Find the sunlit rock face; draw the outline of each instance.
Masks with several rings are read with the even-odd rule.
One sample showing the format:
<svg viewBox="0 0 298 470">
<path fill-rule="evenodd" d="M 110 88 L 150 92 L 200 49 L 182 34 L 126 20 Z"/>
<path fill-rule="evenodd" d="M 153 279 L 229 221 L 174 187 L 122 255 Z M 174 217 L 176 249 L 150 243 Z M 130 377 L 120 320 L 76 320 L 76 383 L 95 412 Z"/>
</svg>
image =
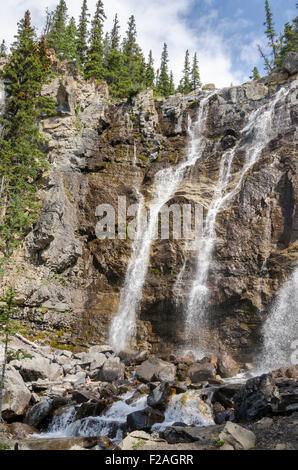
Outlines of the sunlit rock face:
<svg viewBox="0 0 298 470">
<path fill-rule="evenodd" d="M 208 291 L 205 308 L 207 318 L 202 339 L 215 356 L 224 349 L 239 361 L 250 361 L 262 343 L 262 327 L 270 306 L 283 282 L 289 277 L 297 260 L 297 236 L 298 228 L 297 205 L 298 185 L 295 149 L 297 118 L 297 75 L 286 73 L 235 87 L 218 90 L 197 90 L 188 95 L 176 95 L 167 99 L 154 99 L 152 90 L 145 91 L 128 102 L 112 103 L 105 83 L 85 82 L 71 63 L 56 63 L 56 73 L 60 75 L 44 88 L 43 93 L 57 99 L 57 115 L 42 121 L 41 126 L 47 141 L 47 154 L 52 169 L 43 175 L 40 196 L 44 202 L 40 217 L 7 270 L 2 285 L 3 289 L 13 282 L 16 286 L 21 307 L 20 318 L 34 330 L 45 330 L 59 344 L 75 340 L 107 342 L 112 320 L 118 312 L 120 292 L 131 256 L 132 240 L 119 237 L 117 225 L 114 239 L 98 240 L 95 229 L 99 219 L 95 211 L 99 204 L 111 204 L 115 209 L 116 225 L 118 220 L 118 196 L 125 196 L 127 206 L 139 203 L 141 193 L 148 208 L 152 200 L 155 177 L 161 170 L 180 166 L 187 157 L 192 127 L 196 121 L 202 100 L 210 93 L 202 134 L 202 155 L 188 168 L 167 203 L 202 205 L 205 219 L 215 199 L 224 155 L 234 151 L 230 172 L 223 194 L 232 193 L 215 216 L 213 236 L 213 246 L 206 284 Z M 198 250 L 190 248 L 184 239 L 175 240 L 152 240 L 144 284 L 138 303 L 135 344 L 162 353 L 188 347 L 185 332 L 186 307 L 197 272 Z M 245 166 L 253 150 L 257 129 L 246 129 L 253 114 L 262 109 L 266 112 L 271 109 L 268 134 L 253 165 L 243 175 Z M 0 109 L 4 102 L 4 90 L 0 83 Z M 280 100 L 274 101 L 281 88 L 285 90 Z M 183 272 L 178 286 L 176 281 L 183 267 Z M 197 328 L 197 316 L 193 317 L 193 327 Z"/>
</svg>

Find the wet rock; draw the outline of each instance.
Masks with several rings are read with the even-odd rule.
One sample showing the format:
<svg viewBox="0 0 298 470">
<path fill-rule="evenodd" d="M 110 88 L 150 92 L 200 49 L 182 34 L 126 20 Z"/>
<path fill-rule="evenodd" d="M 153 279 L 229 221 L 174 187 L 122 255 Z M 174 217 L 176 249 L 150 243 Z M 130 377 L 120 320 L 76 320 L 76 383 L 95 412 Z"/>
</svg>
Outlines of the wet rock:
<svg viewBox="0 0 298 470">
<path fill-rule="evenodd" d="M 212 400 L 214 403 L 217 402 L 221 404 L 224 408 L 232 408 L 234 407 L 234 403 L 233 398 L 237 392 L 241 389 L 242 385 L 240 384 L 232 384 L 228 385 L 225 385 L 215 390 Z"/>
<path fill-rule="evenodd" d="M 236 415 L 238 421 L 252 421 L 272 414 L 277 411 L 280 400 L 280 396 L 278 388 L 275 384 L 271 376 L 265 374 L 261 376 L 249 379 L 234 396 L 233 400 L 235 405 Z"/>
<path fill-rule="evenodd" d="M 205 358 L 193 364 L 188 368 L 187 374 L 190 379 L 192 383 L 196 383 L 216 377 L 216 369 L 212 361 L 208 358 Z"/>
<path fill-rule="evenodd" d="M 104 364 L 100 371 L 100 380 L 108 382 L 112 382 L 114 381 L 123 379 L 124 377 L 125 366 L 121 362 L 119 357 L 110 357 Z"/>
<path fill-rule="evenodd" d="M 227 444 L 231 446 L 236 450 L 247 450 L 251 449 L 255 446 L 256 442 L 256 438 L 253 432 L 237 424 L 228 421 L 223 430 L 219 435 L 220 440 Z"/>
<path fill-rule="evenodd" d="M 19 439 L 23 439 L 30 435 L 39 433 L 38 429 L 24 423 L 16 422 L 9 425 L 9 432 L 13 437 L 13 438 L 17 440 Z"/>
<path fill-rule="evenodd" d="M 215 423 L 220 425 L 228 421 L 235 422 L 236 420 L 235 413 L 236 412 L 232 409 L 225 411 L 215 414 L 215 418 L 214 419 Z"/>
<path fill-rule="evenodd" d="M 115 400 L 113 398 L 110 398 L 106 399 L 92 399 L 91 401 L 82 403 L 80 407 L 77 408 L 77 413 L 76 415 L 77 419 L 81 419 L 93 416 L 98 416 L 105 410 L 114 403 Z"/>
<path fill-rule="evenodd" d="M 8 365 L 6 369 L 4 392 L 3 391 L 2 417 L 7 421 L 12 421 L 18 418 L 24 414 L 29 404 L 31 397 L 31 393 L 25 384 L 22 377 L 19 372 L 10 365 Z"/>
<path fill-rule="evenodd" d="M 160 423 L 164 421 L 164 414 L 160 411 L 156 409 L 150 408 L 152 407 L 148 407 L 143 410 L 136 411 L 132 413 L 127 416 L 127 426 L 129 430 L 140 430 L 149 431 L 154 423 Z"/>
<path fill-rule="evenodd" d="M 45 420 L 49 415 L 53 408 L 52 402 L 45 400 L 36 404 L 28 410 L 25 417 L 24 422 L 30 426 L 32 426 L 38 428 L 42 425 Z"/>
<path fill-rule="evenodd" d="M 165 410 L 167 403 L 168 400 L 171 393 L 171 388 L 169 384 L 170 383 L 164 382 L 152 390 L 147 399 L 147 403 L 149 407 L 156 408 L 161 410 Z"/>
<path fill-rule="evenodd" d="M 233 360 L 233 358 L 226 353 L 223 353 L 218 360 L 218 371 L 221 376 L 221 377 L 226 378 L 232 377 L 238 374 L 238 373 L 240 369 L 239 363 L 238 365 L 237 362 Z"/>
<path fill-rule="evenodd" d="M 224 426 L 208 426 L 204 427 L 182 426 L 168 426 L 163 433 L 164 437 L 169 444 L 188 443 L 199 441 L 211 441 L 214 448 L 214 432 L 222 430 Z"/>
<path fill-rule="evenodd" d="M 150 382 L 158 380 L 161 381 L 175 381 L 176 375 L 176 367 L 172 364 L 161 360 L 161 359 L 154 357 L 144 362 L 136 368 L 136 375 L 139 380 L 146 382 Z"/>
<path fill-rule="evenodd" d="M 72 394 L 72 399 L 78 404 L 80 404 L 88 401 L 94 398 L 96 398 L 94 392 L 88 390 L 84 390 L 75 390 Z"/>
<path fill-rule="evenodd" d="M 287 56 L 283 63 L 283 69 L 287 71 L 290 75 L 295 75 L 293 74 L 298 73 L 298 53 L 293 51 Z"/>
</svg>

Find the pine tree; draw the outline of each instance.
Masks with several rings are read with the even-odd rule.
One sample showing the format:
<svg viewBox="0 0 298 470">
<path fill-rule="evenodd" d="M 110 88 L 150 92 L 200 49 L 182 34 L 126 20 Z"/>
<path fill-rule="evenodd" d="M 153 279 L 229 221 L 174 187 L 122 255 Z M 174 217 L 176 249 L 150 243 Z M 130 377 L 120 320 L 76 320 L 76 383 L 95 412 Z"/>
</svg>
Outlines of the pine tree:
<svg viewBox="0 0 298 470">
<path fill-rule="evenodd" d="M 137 32 L 135 19 L 133 15 L 129 18 L 128 25 L 128 29 L 126 33 L 126 36 L 123 42 L 123 58 L 122 79 L 124 88 L 127 90 L 128 96 L 131 96 L 144 88 L 146 76 L 146 67 L 145 60 L 137 41 Z"/>
<path fill-rule="evenodd" d="M 30 12 L 26 11 L 24 18 L 18 23 L 18 33 L 11 49 L 11 56 L 3 71 L 3 78 L 6 84 L 6 89 L 8 96 L 5 115 L 0 121 L 3 127 L 0 142 L 0 250 L 7 257 L 37 217 L 38 205 L 36 201 L 36 183 L 41 171 L 46 165 L 45 157 L 41 149 L 41 145 L 44 141 L 37 124 L 40 116 L 54 113 L 54 104 L 51 99 L 41 96 L 42 85 L 47 82 L 47 77 L 50 71 L 50 63 L 44 37 L 38 44 L 34 30 L 31 25 Z"/>
<path fill-rule="evenodd" d="M 157 87 L 157 91 L 163 95 L 165 97 L 170 95 L 170 79 L 168 69 L 168 64 L 169 60 L 168 55 L 168 50 L 167 45 L 168 44 L 164 43 L 161 59 L 161 63 L 160 70 L 158 78 Z"/>
<path fill-rule="evenodd" d="M 276 58 L 276 35 L 274 27 L 273 18 L 269 3 L 269 0 L 265 0 L 265 4 L 266 20 L 263 25 L 267 27 L 266 28 L 265 33 L 268 39 L 269 46 L 271 47 L 274 59 Z"/>
<path fill-rule="evenodd" d="M 0 46 L 0 57 L 6 57 L 7 55 L 7 47 L 5 41 L 6 40 L 3 40 Z"/>
<path fill-rule="evenodd" d="M 86 60 L 86 56 L 88 48 L 87 41 L 88 43 L 88 21 L 89 23 L 88 17 L 89 17 L 87 5 L 87 0 L 83 0 L 83 2 L 81 10 L 81 14 L 79 19 L 79 23 L 77 31 L 77 55 L 81 66 L 84 67 L 85 62 Z"/>
<path fill-rule="evenodd" d="M 96 8 L 96 12 L 91 25 L 90 42 L 90 46 L 87 53 L 87 58 L 85 68 L 85 78 L 89 78 L 93 77 L 100 81 L 103 77 L 104 72 L 103 69 L 104 45 L 103 44 L 103 24 L 106 17 L 104 10 L 103 3 L 101 0 L 98 0 Z"/>
<path fill-rule="evenodd" d="M 169 90 L 169 95 L 171 95 L 175 94 L 175 89 L 174 76 L 172 70 L 170 73 Z"/>
<path fill-rule="evenodd" d="M 154 85 L 155 77 L 154 66 L 154 62 L 152 52 L 152 50 L 150 50 L 148 60 L 148 62 L 146 66 L 146 70 L 145 83 L 147 88 L 153 87 Z"/>
<path fill-rule="evenodd" d="M 65 46 L 64 55 L 66 60 L 73 61 L 77 60 L 77 49 L 76 45 L 77 29 L 75 19 L 76 18 L 72 17 L 69 22 L 66 28 L 66 36 L 67 40 L 65 44 Z"/>
<path fill-rule="evenodd" d="M 181 81 L 182 89 L 182 93 L 186 94 L 190 93 L 191 89 L 190 75 L 191 73 L 190 69 L 189 50 L 187 50 L 185 54 L 185 58 L 184 65 L 182 83 Z"/>
<path fill-rule="evenodd" d="M 121 87 L 121 74 L 123 66 L 123 57 L 122 53 L 120 49 L 120 35 L 119 30 L 120 28 L 117 13 L 114 19 L 113 27 L 109 38 L 106 37 L 106 51 L 104 61 L 105 65 L 104 74 L 104 78 L 107 82 L 112 96 L 116 97 L 123 96 L 123 90 Z"/>
<path fill-rule="evenodd" d="M 284 30 L 281 36 L 279 44 L 278 51 L 276 58 L 275 63 L 279 69 L 280 69 L 285 59 L 290 52 L 298 52 L 298 15 L 293 19 L 292 24 L 287 22 L 284 27 Z M 296 8 L 298 8 L 298 4 L 296 4 Z"/>
<path fill-rule="evenodd" d="M 259 80 L 261 78 L 257 67 L 255 66 L 252 72 L 252 74 L 249 78 L 252 80 Z"/>
<path fill-rule="evenodd" d="M 47 46 L 54 49 L 59 59 L 64 59 L 65 57 L 66 45 L 68 41 L 66 34 L 67 16 L 67 8 L 65 0 L 60 0 L 60 1 L 54 12 L 51 20 L 51 24 L 47 38 Z"/>
<path fill-rule="evenodd" d="M 191 73 L 191 90 L 195 90 L 200 87 L 202 86 L 199 69 L 197 55 L 197 53 L 195 53 L 193 59 L 193 61 Z"/>
</svg>

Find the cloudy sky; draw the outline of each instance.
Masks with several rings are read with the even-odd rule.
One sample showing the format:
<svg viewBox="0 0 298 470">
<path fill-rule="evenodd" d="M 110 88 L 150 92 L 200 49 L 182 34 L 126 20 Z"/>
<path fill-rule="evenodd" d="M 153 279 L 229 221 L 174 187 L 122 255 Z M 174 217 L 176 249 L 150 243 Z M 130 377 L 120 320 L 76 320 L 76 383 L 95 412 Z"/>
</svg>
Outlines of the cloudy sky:
<svg viewBox="0 0 298 470">
<path fill-rule="evenodd" d="M 180 78 L 183 67 L 185 50 L 189 49 L 191 53 L 197 52 L 199 57 L 201 77 L 204 83 L 215 83 L 218 88 L 247 81 L 252 69 L 257 64 L 262 71 L 262 61 L 258 58 L 257 43 L 265 46 L 266 40 L 263 33 L 264 29 L 263 23 L 265 18 L 264 5 L 264 0 L 251 0 L 247 2 L 243 0 L 104 0 L 107 18 L 106 25 L 107 30 L 111 29 L 114 16 L 117 12 L 122 26 L 122 34 L 125 34 L 127 19 L 132 13 L 136 17 L 138 32 L 138 39 L 146 56 L 151 48 L 155 59 L 155 67 L 159 65 L 162 46 L 165 41 L 168 45 L 170 58 L 170 66 L 174 73 L 177 82 Z M 0 40 L 5 39 L 10 44 L 16 31 L 16 23 L 23 15 L 26 8 L 31 11 L 33 23 L 41 31 L 46 7 L 54 8 L 59 0 L 0 0 Z M 285 23 L 296 16 L 295 0 L 270 0 L 276 28 L 278 32 L 282 30 Z M 78 18 L 80 11 L 82 0 L 66 0 L 70 15 Z M 89 13 L 93 14 L 97 0 L 88 0 Z"/>
</svg>

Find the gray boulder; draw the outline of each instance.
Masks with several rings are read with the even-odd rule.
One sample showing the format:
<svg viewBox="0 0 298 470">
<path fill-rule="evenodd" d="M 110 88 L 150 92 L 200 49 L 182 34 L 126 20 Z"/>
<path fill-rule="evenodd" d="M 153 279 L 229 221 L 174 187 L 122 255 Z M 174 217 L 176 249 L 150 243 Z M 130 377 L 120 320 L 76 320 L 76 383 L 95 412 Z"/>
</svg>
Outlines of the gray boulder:
<svg viewBox="0 0 298 470">
<path fill-rule="evenodd" d="M 114 381 L 123 379 L 124 377 L 125 366 L 121 362 L 119 357 L 110 357 L 103 365 L 103 366 L 100 370 L 100 375 L 99 373 L 100 379 L 101 381 L 112 382 Z"/>
<path fill-rule="evenodd" d="M 210 359 L 209 358 L 205 358 L 200 361 L 193 364 L 188 368 L 188 370 L 187 374 L 190 379 L 192 383 L 196 383 L 210 379 L 215 378 L 216 376 L 216 369 L 214 365 Z"/>
<path fill-rule="evenodd" d="M 130 431 L 136 430 L 140 430 L 149 431 L 153 425 L 153 424 L 158 423 L 162 423 L 164 420 L 164 413 L 159 410 L 148 407 L 143 410 L 136 411 L 132 413 L 127 416 L 127 426 Z"/>
<path fill-rule="evenodd" d="M 256 442 L 256 438 L 253 432 L 237 424 L 228 421 L 223 430 L 219 435 L 219 439 L 226 445 L 232 446 L 233 450 L 247 450 L 251 449 L 255 446 Z"/>
<path fill-rule="evenodd" d="M 285 70 L 291 75 L 298 73 L 298 52 L 290 52 L 289 54 L 284 61 L 283 65 L 283 69 Z"/>
<path fill-rule="evenodd" d="M 175 381 L 176 377 L 176 368 L 173 364 L 163 361 L 158 358 L 154 357 L 144 362 L 136 368 L 136 375 L 138 379 L 145 382 L 158 381 L 162 381 L 160 382 L 166 381 L 170 382 Z"/>
<path fill-rule="evenodd" d="M 25 411 L 29 404 L 31 397 L 31 393 L 25 384 L 19 372 L 15 368 L 8 364 L 6 371 L 4 391 L 3 395 L 2 412 L 2 417 L 8 421 L 12 421 L 23 415 Z"/>
<path fill-rule="evenodd" d="M 147 401 L 148 406 L 149 406 L 153 408 L 157 408 L 163 410 L 166 408 L 166 405 L 169 397 L 171 393 L 171 389 L 168 383 L 167 382 L 163 382 L 152 391 L 151 392 L 148 396 Z"/>
<path fill-rule="evenodd" d="M 45 400 L 36 404 L 27 411 L 24 422 L 30 426 L 32 426 L 38 428 L 42 425 L 44 421 L 49 415 L 53 408 L 53 406 L 52 402 Z"/>
<path fill-rule="evenodd" d="M 20 361 L 20 372 L 25 382 L 35 381 L 41 379 L 54 380 L 63 375 L 63 371 L 59 364 L 51 363 L 50 360 L 39 355 L 35 355 L 32 359 L 25 359 Z"/>
</svg>

